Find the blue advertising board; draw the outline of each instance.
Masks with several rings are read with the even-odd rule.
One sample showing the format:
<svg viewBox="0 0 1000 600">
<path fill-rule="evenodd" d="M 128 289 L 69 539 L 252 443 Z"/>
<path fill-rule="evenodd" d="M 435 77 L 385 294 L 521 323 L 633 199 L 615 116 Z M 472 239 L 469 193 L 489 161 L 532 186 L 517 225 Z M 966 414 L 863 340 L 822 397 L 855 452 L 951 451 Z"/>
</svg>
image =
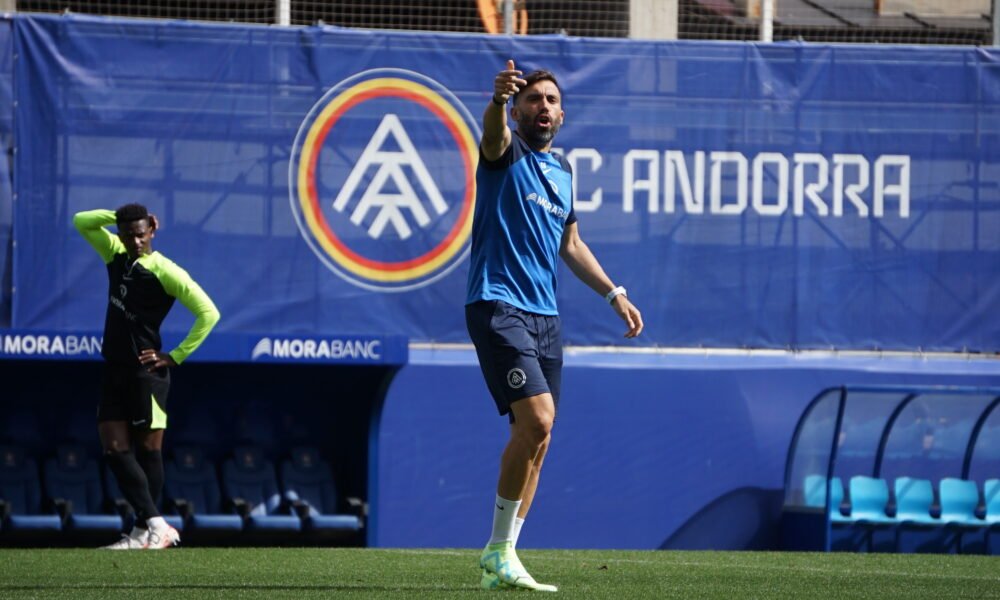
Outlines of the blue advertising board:
<svg viewBox="0 0 1000 600">
<path fill-rule="evenodd" d="M 385 366 L 402 366 L 408 362 L 409 348 L 407 339 L 401 336 L 347 335 L 314 336 L 310 335 L 283 336 L 224 333 L 213 333 L 188 360 L 192 362 L 323 364 Z M 103 337 L 99 331 L 11 330 L 0 330 L 0 359 L 27 360 L 101 360 Z M 165 339 L 164 348 L 168 350 L 181 340 L 178 334 Z"/>
<path fill-rule="evenodd" d="M 1000 56 L 995 49 L 639 41 L 359 31 L 325 27 L 281 28 L 19 14 L 4 23 L 3 56 L 17 56 L 0 87 L 2 108 L 13 114 L 13 189 L 0 189 L 0 223 L 12 211 L 11 246 L 0 249 L 12 292 L 0 298 L 7 326 L 19 329 L 66 331 L 99 329 L 105 301 L 102 265 L 70 225 L 74 212 L 141 201 L 161 219 L 154 246 L 189 271 L 221 307 L 220 333 L 288 335 L 357 331 L 435 342 L 468 342 L 463 316 L 480 115 L 489 101 L 494 74 L 511 58 L 522 69 L 548 68 L 558 75 L 567 119 L 555 143 L 575 170 L 574 194 L 581 235 L 612 277 L 643 311 L 648 329 L 631 345 L 654 346 L 998 351 L 1000 338 Z M 564 270 L 558 294 L 567 344 L 621 345 L 624 327 L 601 299 Z M 172 315 L 167 331 L 184 329 Z"/>
</svg>

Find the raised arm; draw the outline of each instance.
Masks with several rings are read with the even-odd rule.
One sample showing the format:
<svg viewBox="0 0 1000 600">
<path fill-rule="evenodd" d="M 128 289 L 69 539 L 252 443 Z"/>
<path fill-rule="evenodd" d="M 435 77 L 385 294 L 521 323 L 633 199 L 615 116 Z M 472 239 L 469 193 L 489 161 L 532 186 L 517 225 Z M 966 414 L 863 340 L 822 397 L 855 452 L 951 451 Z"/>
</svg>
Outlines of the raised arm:
<svg viewBox="0 0 1000 600">
<path fill-rule="evenodd" d="M 520 76 L 522 72 L 516 69 L 513 60 L 508 60 L 506 69 L 498 73 L 494 82 L 494 93 L 491 100 L 485 110 L 483 118 L 483 134 L 481 142 L 482 153 L 487 160 L 497 160 L 507 149 L 511 142 L 511 133 L 507 121 L 507 103 L 511 96 L 517 93 L 526 83 Z"/>
<path fill-rule="evenodd" d="M 108 231 L 105 227 L 115 224 L 115 211 L 101 209 L 76 213 L 73 218 L 73 225 L 84 238 L 98 253 L 105 264 L 110 263 L 116 254 L 125 253 L 125 247 L 117 236 Z"/>
<path fill-rule="evenodd" d="M 630 302 L 622 289 L 617 288 L 604 271 L 599 262 L 579 235 L 577 221 L 566 225 L 561 242 L 560 255 L 570 269 L 578 278 L 592 289 L 604 297 L 612 296 L 610 303 L 613 308 L 626 324 L 628 328 L 623 337 L 633 338 L 639 335 L 644 327 L 640 311 Z"/>
</svg>

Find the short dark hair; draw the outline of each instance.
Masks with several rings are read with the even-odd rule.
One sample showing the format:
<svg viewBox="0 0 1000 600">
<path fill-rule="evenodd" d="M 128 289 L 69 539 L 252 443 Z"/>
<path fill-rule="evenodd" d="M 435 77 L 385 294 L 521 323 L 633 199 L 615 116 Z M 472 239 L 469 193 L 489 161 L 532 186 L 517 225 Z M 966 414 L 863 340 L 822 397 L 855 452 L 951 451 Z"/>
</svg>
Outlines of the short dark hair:
<svg viewBox="0 0 1000 600">
<path fill-rule="evenodd" d="M 526 85 L 522 89 L 522 90 L 540 81 L 551 81 L 557 88 L 561 95 L 561 88 L 555 76 L 552 72 L 545 70 L 537 70 L 530 73 L 522 78 L 526 81 Z M 512 102 L 516 104 L 519 92 L 513 95 Z"/>
<path fill-rule="evenodd" d="M 145 219 L 149 223 L 148 219 L 149 215 L 147 208 L 141 204 L 131 203 L 122 206 L 115 210 L 116 224 L 125 224 Z"/>
</svg>

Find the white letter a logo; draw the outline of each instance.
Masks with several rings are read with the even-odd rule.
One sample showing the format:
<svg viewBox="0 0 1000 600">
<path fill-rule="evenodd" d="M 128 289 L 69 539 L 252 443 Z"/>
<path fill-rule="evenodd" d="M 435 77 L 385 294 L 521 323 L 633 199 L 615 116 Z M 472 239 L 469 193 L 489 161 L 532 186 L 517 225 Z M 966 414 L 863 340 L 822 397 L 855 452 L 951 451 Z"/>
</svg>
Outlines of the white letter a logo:
<svg viewBox="0 0 1000 600">
<path fill-rule="evenodd" d="M 360 181 L 372 164 L 378 165 L 378 170 L 349 218 L 352 223 L 360 226 L 371 208 L 376 207 L 378 211 L 368 229 L 369 236 L 378 240 L 388 223 L 392 225 L 401 239 L 406 239 L 413 233 L 400 209 L 407 208 L 419 226 L 425 227 L 431 222 L 428 214 L 403 170 L 404 165 L 410 166 L 427 195 L 436 213 L 440 215 L 446 212 L 447 206 L 396 114 L 386 114 L 379 125 L 334 202 L 332 207 L 339 212 L 343 212 L 354 193 Z M 400 149 L 396 151 L 381 150 L 390 134 Z M 396 187 L 396 192 L 382 193 L 389 179 Z"/>
</svg>

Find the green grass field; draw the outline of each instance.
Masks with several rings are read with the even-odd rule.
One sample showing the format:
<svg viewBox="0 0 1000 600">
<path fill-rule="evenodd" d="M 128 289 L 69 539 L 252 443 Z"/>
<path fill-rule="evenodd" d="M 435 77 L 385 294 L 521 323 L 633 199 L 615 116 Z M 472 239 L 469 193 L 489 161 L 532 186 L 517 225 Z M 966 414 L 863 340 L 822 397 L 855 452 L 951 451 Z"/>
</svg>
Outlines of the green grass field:
<svg viewBox="0 0 1000 600">
<path fill-rule="evenodd" d="M 82 549 L 0 549 L 0 599 L 44 598 L 93 599 L 136 598 L 454 598 L 529 595 L 533 592 L 479 591 L 478 550 L 405 550 L 285 548 L 181 548 L 162 551 L 117 552 Z M 560 585 L 558 597 L 629 599 L 636 598 L 721 599 L 817 599 L 858 598 L 914 600 L 921 599 L 1000 598 L 1000 558 L 979 556 L 896 555 L 714 552 L 583 551 L 523 550 L 518 554 L 537 580 Z"/>
</svg>

